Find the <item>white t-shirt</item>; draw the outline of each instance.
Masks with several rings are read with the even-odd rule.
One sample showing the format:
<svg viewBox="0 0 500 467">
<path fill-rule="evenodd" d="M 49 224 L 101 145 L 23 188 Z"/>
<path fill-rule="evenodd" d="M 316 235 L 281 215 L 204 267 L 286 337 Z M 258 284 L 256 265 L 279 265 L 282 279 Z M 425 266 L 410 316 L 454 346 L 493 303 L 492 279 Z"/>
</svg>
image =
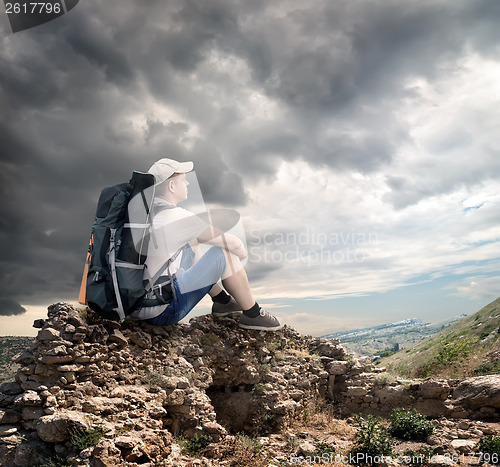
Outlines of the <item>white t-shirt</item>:
<svg viewBox="0 0 500 467">
<path fill-rule="evenodd" d="M 200 217 L 180 207 L 175 206 L 160 198 L 155 198 L 155 205 L 166 207 L 160 211 L 154 216 L 152 224 L 145 269 L 144 278 L 148 280 L 155 275 L 168 259 L 173 257 L 177 251 L 187 243 L 194 241 L 209 227 Z M 181 253 L 169 267 L 169 273 L 174 274 L 179 268 L 182 255 Z"/>
<path fill-rule="evenodd" d="M 175 253 L 187 243 L 191 242 L 197 239 L 209 226 L 206 222 L 196 215 L 182 208 L 175 206 L 160 198 L 155 198 L 155 206 L 162 206 L 165 208 L 154 215 L 151 231 L 144 275 L 144 279 L 148 280 L 155 276 L 155 275 Z M 160 314 L 165 310 L 166 304 L 152 307 L 144 307 L 130 314 L 130 317 L 141 320 L 154 318 Z M 179 270 L 182 254 L 179 254 L 175 260 L 168 266 L 170 276 Z M 166 274 L 166 271 L 162 271 L 160 275 Z"/>
</svg>

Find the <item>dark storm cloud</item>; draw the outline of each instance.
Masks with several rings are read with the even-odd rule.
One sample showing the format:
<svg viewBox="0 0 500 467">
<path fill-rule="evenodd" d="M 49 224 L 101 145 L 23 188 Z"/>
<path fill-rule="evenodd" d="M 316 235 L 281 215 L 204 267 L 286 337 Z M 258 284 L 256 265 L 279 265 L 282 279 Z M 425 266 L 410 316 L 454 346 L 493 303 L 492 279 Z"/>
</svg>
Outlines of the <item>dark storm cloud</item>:
<svg viewBox="0 0 500 467">
<path fill-rule="evenodd" d="M 405 81 L 416 76 L 434 77 L 444 61 L 451 62 L 468 48 L 493 56 L 498 53 L 498 3 L 485 1 L 399 2 L 321 1 L 310 4 L 288 2 L 172 1 L 129 2 L 88 0 L 56 21 L 13 35 L 3 21 L 0 58 L 0 135 L 1 231 L 0 294 L 25 303 L 76 298 L 95 206 L 101 188 L 127 180 L 134 169 L 144 171 L 159 157 L 194 160 L 205 201 L 233 206 L 245 205 L 254 182 L 263 177 L 272 178 L 282 160 L 304 159 L 312 163 L 342 170 L 376 171 L 391 161 L 400 142 L 411 141 L 408 130 L 398 120 L 399 102 L 406 94 Z M 248 118 L 246 90 L 261 93 L 276 104 L 281 113 L 256 123 Z M 230 56 L 247 64 L 250 76 L 230 76 L 218 63 Z M 408 190 L 395 178 L 389 181 L 394 190 Z M 159 115 L 154 108 L 161 107 L 166 115 Z M 218 101 L 227 94 L 224 106 Z"/>
<path fill-rule="evenodd" d="M 0 316 L 5 316 L 20 315 L 26 312 L 25 308 L 15 301 L 10 299 L 0 299 Z"/>
</svg>

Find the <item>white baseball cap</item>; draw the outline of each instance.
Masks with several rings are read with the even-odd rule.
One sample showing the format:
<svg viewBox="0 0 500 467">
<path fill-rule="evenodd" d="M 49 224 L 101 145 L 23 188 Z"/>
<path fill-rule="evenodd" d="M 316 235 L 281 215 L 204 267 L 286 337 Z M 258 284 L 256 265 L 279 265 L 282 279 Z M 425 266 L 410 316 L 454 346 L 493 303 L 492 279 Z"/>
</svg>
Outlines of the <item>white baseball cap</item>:
<svg viewBox="0 0 500 467">
<path fill-rule="evenodd" d="M 147 172 L 155 176 L 155 184 L 157 185 L 161 183 L 166 180 L 174 174 L 179 173 L 186 173 L 192 171 L 194 167 L 194 163 L 190 161 L 186 162 L 180 162 L 170 159 L 166 158 L 162 158 L 153 164 Z"/>
</svg>

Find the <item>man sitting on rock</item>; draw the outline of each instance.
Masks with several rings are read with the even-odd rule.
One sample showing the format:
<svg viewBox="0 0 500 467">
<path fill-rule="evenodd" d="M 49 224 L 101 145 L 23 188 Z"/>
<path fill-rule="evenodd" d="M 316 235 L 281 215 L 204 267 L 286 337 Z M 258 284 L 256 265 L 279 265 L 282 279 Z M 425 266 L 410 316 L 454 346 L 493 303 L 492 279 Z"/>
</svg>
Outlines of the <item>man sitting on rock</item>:
<svg viewBox="0 0 500 467">
<path fill-rule="evenodd" d="M 152 232 L 146 263 L 145 280 L 155 277 L 161 268 L 165 267 L 163 274 L 173 277 L 172 299 L 168 305 L 155 306 L 142 308 L 132 314 L 132 318 L 144 320 L 153 325 L 168 325 L 176 323 L 186 316 L 207 293 L 211 296 L 213 301 L 212 312 L 213 316 L 224 316 L 234 312 L 243 312 L 240 317 L 239 326 L 244 329 L 267 330 L 274 331 L 282 328 L 281 321 L 260 307 L 253 297 L 246 273 L 241 263 L 248 255 L 243 243 L 237 236 L 223 232 L 208 224 L 198 216 L 178 206 L 178 203 L 187 200 L 189 183 L 185 174 L 192 171 L 194 166 L 193 162 L 180 162 L 165 158 L 155 162 L 148 172 L 155 176 L 155 191 L 154 206 L 156 213 L 153 219 Z M 202 256 L 198 244 L 213 245 Z M 220 278 L 227 292 L 218 285 Z M 164 265 L 170 259 L 170 265 Z"/>
</svg>

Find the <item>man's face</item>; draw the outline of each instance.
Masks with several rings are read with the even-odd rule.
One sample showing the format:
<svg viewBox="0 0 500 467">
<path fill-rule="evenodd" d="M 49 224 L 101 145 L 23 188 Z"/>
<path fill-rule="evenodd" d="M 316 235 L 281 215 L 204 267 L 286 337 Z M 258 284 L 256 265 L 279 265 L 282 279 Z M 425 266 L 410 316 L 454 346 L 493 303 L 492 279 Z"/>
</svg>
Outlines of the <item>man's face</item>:
<svg viewBox="0 0 500 467">
<path fill-rule="evenodd" d="M 174 194 L 178 203 L 179 202 L 186 200 L 188 196 L 188 188 L 189 183 L 186 178 L 186 174 L 180 174 L 173 177 Z"/>
</svg>

